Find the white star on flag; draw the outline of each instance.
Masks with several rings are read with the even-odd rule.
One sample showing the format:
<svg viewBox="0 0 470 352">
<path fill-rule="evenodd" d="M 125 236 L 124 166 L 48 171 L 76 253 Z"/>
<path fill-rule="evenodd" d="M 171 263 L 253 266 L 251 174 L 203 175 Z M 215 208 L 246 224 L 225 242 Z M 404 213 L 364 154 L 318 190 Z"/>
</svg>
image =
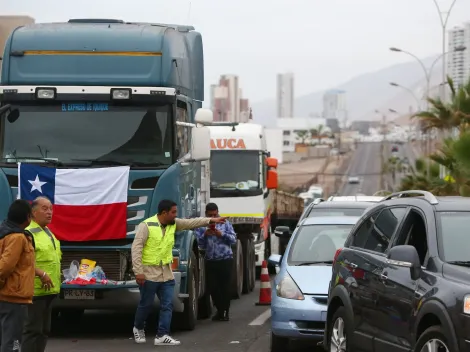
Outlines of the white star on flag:
<svg viewBox="0 0 470 352">
<path fill-rule="evenodd" d="M 42 191 L 42 186 L 48 182 L 44 182 L 40 181 L 39 177 L 37 174 L 35 180 L 28 180 L 28 182 L 32 185 L 31 192 L 30 190 L 31 194 L 34 190 L 38 190 L 40 193 L 44 193 Z"/>
</svg>

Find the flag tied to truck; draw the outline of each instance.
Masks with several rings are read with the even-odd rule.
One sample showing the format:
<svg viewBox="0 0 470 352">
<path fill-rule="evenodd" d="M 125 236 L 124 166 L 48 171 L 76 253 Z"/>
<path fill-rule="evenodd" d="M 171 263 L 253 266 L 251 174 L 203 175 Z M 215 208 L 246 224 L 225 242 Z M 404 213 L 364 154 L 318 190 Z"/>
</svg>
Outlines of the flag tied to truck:
<svg viewBox="0 0 470 352">
<path fill-rule="evenodd" d="M 46 196 L 54 204 L 52 221 L 49 227 L 60 241 L 92 241 L 118 239 L 126 237 L 127 203 L 128 180 L 130 168 L 126 166 L 85 169 L 59 169 L 32 164 L 18 163 L 18 194 L 21 199 L 32 201 L 39 196 Z"/>
</svg>

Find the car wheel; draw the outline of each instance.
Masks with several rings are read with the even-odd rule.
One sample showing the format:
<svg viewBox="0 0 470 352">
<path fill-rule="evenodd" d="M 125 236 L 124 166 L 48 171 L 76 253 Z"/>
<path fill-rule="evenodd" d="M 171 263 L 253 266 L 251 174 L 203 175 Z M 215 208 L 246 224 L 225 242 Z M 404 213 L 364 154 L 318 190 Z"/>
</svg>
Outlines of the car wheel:
<svg viewBox="0 0 470 352">
<path fill-rule="evenodd" d="M 432 326 L 424 331 L 419 338 L 413 351 L 420 352 L 434 351 L 439 352 L 448 352 L 450 351 L 449 347 L 448 340 L 445 335 L 441 326 Z"/>
<path fill-rule="evenodd" d="M 339 307 L 333 316 L 328 330 L 329 334 L 328 351 L 333 352 L 345 352 L 349 351 L 347 345 L 348 338 L 347 334 L 346 317 L 345 311 L 344 307 Z"/>
<path fill-rule="evenodd" d="M 289 339 L 284 337 L 280 337 L 275 335 L 271 331 L 270 351 L 273 352 L 285 352 L 289 351 Z"/>
</svg>

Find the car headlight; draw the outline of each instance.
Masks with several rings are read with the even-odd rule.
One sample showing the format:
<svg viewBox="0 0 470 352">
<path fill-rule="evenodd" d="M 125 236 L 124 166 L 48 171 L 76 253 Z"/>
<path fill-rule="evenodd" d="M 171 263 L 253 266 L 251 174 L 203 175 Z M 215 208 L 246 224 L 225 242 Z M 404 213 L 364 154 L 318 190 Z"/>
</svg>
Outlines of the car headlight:
<svg viewBox="0 0 470 352">
<path fill-rule="evenodd" d="M 288 273 L 287 272 L 276 287 L 276 292 L 278 297 L 287 298 L 285 299 L 303 300 L 305 299 L 301 291 L 294 281 Z"/>
<path fill-rule="evenodd" d="M 469 294 L 464 297 L 463 313 L 466 314 L 470 315 L 470 294 Z"/>
</svg>

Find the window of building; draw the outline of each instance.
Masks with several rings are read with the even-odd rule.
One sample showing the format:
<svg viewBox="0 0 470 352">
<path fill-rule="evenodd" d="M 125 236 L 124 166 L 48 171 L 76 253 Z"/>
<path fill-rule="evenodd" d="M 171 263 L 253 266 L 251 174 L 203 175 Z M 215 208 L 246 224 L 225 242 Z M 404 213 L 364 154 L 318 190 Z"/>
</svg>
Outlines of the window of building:
<svg viewBox="0 0 470 352">
<path fill-rule="evenodd" d="M 283 145 L 285 146 L 289 146 L 290 145 L 289 141 L 283 141 Z"/>
<path fill-rule="evenodd" d="M 283 133 L 284 136 L 290 136 L 291 132 L 292 131 L 286 130 L 284 130 Z"/>
</svg>

